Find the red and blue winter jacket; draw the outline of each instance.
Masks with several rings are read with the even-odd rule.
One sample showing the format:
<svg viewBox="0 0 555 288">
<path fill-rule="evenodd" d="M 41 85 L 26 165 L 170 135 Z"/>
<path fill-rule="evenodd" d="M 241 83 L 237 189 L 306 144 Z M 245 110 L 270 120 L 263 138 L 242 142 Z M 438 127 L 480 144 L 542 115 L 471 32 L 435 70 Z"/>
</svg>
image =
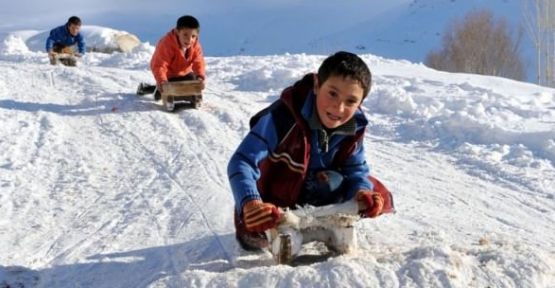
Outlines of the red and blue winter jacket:
<svg viewBox="0 0 555 288">
<path fill-rule="evenodd" d="M 85 41 L 80 32 L 75 36 L 71 35 L 68 29 L 67 24 L 64 25 L 60 26 L 51 30 L 46 42 L 46 50 L 47 52 L 53 49 L 54 44 L 58 43 L 67 46 L 72 46 L 77 44 L 78 48 L 78 52 L 83 55 L 85 54 Z"/>
<path fill-rule="evenodd" d="M 327 135 L 325 129 L 314 129 L 313 120 L 315 116 L 315 96 L 313 92 L 313 74 L 308 74 L 301 80 L 284 90 L 279 100 L 260 112 L 251 119 L 251 129 L 241 143 L 228 164 L 228 175 L 235 201 L 237 212 L 240 213 L 244 204 L 249 200 L 260 199 L 280 207 L 293 207 L 299 203 L 307 175 L 315 171 L 332 170 L 340 172 L 343 177 L 342 189 L 335 193 L 342 193 L 337 199 L 349 200 L 360 190 L 370 190 L 374 188 L 369 176 L 369 171 L 362 143 L 364 132 L 368 122 L 360 108 L 355 114 L 353 118 L 342 126 L 349 125 Z"/>
</svg>

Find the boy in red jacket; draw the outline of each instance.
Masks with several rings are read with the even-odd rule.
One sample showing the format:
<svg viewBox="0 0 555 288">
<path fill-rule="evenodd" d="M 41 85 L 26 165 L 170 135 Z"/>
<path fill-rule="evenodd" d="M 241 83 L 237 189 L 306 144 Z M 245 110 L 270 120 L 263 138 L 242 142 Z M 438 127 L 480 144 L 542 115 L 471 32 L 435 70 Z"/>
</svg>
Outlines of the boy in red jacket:
<svg viewBox="0 0 555 288">
<path fill-rule="evenodd" d="M 189 15 L 179 17 L 175 28 L 168 32 L 158 43 L 151 60 L 150 67 L 156 81 L 156 85 L 140 84 L 136 94 L 142 95 L 150 93 L 154 93 L 154 97 L 157 102 L 161 97 L 162 85 L 169 81 L 196 80 L 201 80 L 204 89 L 205 69 L 205 62 L 201 45 L 199 39 L 200 25 L 197 19 Z"/>
</svg>

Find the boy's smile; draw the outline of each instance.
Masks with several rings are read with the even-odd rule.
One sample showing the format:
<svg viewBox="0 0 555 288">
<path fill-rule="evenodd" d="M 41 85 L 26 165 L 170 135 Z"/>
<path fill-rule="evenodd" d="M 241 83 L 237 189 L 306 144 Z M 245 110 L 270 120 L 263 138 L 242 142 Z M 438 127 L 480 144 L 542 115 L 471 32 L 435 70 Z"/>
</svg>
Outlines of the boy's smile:
<svg viewBox="0 0 555 288">
<path fill-rule="evenodd" d="M 198 36 L 198 31 L 197 29 L 183 28 L 176 31 L 179 39 L 179 42 L 182 48 L 190 48 L 193 43 L 197 40 Z"/>
<path fill-rule="evenodd" d="M 316 95 L 316 107 L 319 118 L 323 126 L 329 129 L 333 129 L 342 125 L 351 119 L 362 102 L 364 92 L 360 83 L 356 80 L 349 77 L 337 76 L 331 76 L 323 83 L 319 86 L 317 75 L 315 75 L 314 86 L 314 91 Z"/>
</svg>

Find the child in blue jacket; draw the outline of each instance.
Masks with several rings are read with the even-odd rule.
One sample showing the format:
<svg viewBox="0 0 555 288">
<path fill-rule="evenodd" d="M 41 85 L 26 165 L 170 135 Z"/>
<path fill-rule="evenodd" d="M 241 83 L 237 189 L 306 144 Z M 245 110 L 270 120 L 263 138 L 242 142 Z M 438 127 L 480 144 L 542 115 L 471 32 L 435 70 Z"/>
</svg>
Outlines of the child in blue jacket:
<svg viewBox="0 0 555 288">
<path fill-rule="evenodd" d="M 46 42 L 46 50 L 52 60 L 55 53 L 67 53 L 79 57 L 85 54 L 86 47 L 85 46 L 85 41 L 83 37 L 80 33 L 81 25 L 81 21 L 79 17 L 75 16 L 71 16 L 68 20 L 66 24 L 62 25 L 51 30 Z"/>
<path fill-rule="evenodd" d="M 369 174 L 369 170 L 365 157 L 363 142 L 365 128 L 368 122 L 360 107 L 371 87 L 371 74 L 366 64 L 357 55 L 347 52 L 338 52 L 325 59 L 316 74 L 310 74 L 282 92 L 280 99 L 251 118 L 251 130 L 243 140 L 228 164 L 228 175 L 236 205 L 235 214 L 236 237 L 243 249 L 256 250 L 267 247 L 268 242 L 263 232 L 276 226 L 281 214 L 278 207 L 294 208 L 299 205 L 319 206 L 346 201 L 354 197 L 364 209 L 358 212 L 364 217 L 375 217 L 393 210 L 392 196 L 386 188 Z"/>
</svg>

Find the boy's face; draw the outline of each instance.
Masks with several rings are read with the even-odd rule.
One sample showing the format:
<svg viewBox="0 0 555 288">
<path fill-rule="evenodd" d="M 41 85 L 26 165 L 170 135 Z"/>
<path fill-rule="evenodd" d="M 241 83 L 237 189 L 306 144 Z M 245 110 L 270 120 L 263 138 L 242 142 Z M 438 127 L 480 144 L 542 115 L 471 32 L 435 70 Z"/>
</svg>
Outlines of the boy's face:
<svg viewBox="0 0 555 288">
<path fill-rule="evenodd" d="M 70 33 L 72 36 L 76 36 L 79 33 L 81 26 L 76 24 L 70 23 L 68 29 Z"/>
<path fill-rule="evenodd" d="M 359 82 L 349 77 L 337 76 L 334 75 L 329 77 L 325 82 L 319 85 L 317 75 L 315 75 L 314 86 L 314 91 L 316 95 L 316 107 L 319 118 L 324 127 L 331 129 L 337 128 L 351 119 L 360 105 L 362 101 L 364 93 L 363 89 Z"/>
<path fill-rule="evenodd" d="M 190 48 L 193 43 L 197 40 L 199 32 L 198 29 L 184 28 L 177 30 L 177 34 L 179 39 L 179 42 L 182 48 Z"/>
</svg>

